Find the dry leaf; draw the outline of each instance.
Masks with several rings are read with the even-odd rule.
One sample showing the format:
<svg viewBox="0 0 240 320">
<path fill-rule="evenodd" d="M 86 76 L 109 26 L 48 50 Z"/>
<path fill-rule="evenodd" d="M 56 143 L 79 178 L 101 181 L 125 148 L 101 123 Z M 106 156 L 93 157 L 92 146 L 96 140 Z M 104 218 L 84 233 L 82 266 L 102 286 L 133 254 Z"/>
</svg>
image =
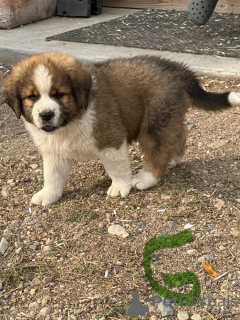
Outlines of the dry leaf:
<svg viewBox="0 0 240 320">
<path fill-rule="evenodd" d="M 211 277 L 215 277 L 216 278 L 218 276 L 216 272 L 216 271 L 213 270 L 210 264 L 206 263 L 203 263 L 202 266 L 203 269 L 206 270 Z"/>
</svg>

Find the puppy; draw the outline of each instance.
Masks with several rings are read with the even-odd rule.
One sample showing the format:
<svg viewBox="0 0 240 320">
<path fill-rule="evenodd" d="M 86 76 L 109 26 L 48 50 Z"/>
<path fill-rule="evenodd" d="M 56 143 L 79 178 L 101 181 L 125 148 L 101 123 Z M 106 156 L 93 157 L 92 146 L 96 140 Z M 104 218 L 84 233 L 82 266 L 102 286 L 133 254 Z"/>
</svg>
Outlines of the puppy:
<svg viewBox="0 0 240 320">
<path fill-rule="evenodd" d="M 185 115 L 190 106 L 212 111 L 227 109 L 232 106 L 240 105 L 240 95 L 234 92 L 222 93 L 210 93 L 203 90 L 193 73 L 186 66 L 157 57 L 151 56 L 141 56 L 127 59 L 117 59 L 83 65 L 72 56 L 55 53 L 43 53 L 26 59 L 17 64 L 3 80 L 3 91 L 6 102 L 14 111 L 18 119 L 22 116 L 27 128 L 34 140 L 43 157 L 44 175 L 44 188 L 32 197 L 32 203 L 44 206 L 50 205 L 60 199 L 74 161 L 92 158 L 100 159 L 106 171 L 113 181 L 107 192 L 109 196 L 127 196 L 132 187 L 142 190 L 149 188 L 157 184 L 169 165 L 177 164 L 181 159 L 184 153 L 186 141 Z M 132 176 L 130 159 L 128 151 L 128 144 L 137 139 L 144 155 L 144 166 L 138 174 Z"/>
</svg>

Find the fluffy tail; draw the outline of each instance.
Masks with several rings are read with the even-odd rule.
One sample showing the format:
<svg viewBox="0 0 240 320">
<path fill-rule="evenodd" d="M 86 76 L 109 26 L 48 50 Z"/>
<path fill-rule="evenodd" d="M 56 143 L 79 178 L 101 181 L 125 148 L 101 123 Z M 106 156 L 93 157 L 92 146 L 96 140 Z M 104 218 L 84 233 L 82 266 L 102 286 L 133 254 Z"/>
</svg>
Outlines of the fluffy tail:
<svg viewBox="0 0 240 320">
<path fill-rule="evenodd" d="M 191 83 L 189 93 L 189 95 L 194 105 L 198 108 L 200 108 L 209 111 L 218 111 L 230 108 L 236 106 L 240 106 L 240 93 L 235 92 L 217 93 L 208 92 L 201 88 L 197 81 L 196 83 Z"/>
</svg>

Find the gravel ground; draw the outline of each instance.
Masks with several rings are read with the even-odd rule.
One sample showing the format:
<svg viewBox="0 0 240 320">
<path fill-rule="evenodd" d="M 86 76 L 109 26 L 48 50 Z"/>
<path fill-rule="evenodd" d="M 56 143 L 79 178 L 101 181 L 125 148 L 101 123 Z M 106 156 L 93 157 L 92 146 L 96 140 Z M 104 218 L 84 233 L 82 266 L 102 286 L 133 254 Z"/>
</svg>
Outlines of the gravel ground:
<svg viewBox="0 0 240 320">
<path fill-rule="evenodd" d="M 201 282 L 201 296 L 224 300 L 236 298 L 238 306 L 202 306 L 186 307 L 172 306 L 174 315 L 165 318 L 171 320 L 180 319 L 240 319 L 240 243 L 240 191 L 239 182 L 240 176 L 239 135 L 240 110 L 236 109 L 216 114 L 193 110 L 188 113 L 187 117 L 189 132 L 187 151 L 182 163 L 167 172 L 158 186 L 146 191 L 134 191 L 126 198 L 108 198 L 105 193 L 111 182 L 99 161 L 80 162 L 75 165 L 61 201 L 54 205 L 44 208 L 30 205 L 31 196 L 42 187 L 43 183 L 41 158 L 21 122 L 15 118 L 11 109 L 3 104 L 0 108 L 0 197 L 0 252 L 0 320 L 31 319 L 102 319 L 123 319 L 123 301 L 130 303 L 131 292 L 138 292 L 142 303 L 151 309 L 144 317 L 137 317 L 133 319 L 162 319 L 162 306 L 153 306 L 153 296 L 157 295 L 152 289 L 145 276 L 143 266 L 143 249 L 146 241 L 156 236 L 179 233 L 190 222 L 194 242 L 177 249 L 168 249 L 156 252 L 153 257 L 152 268 L 155 279 L 162 285 L 161 272 L 174 273 L 185 271 L 194 271 Z M 231 90 L 239 90 L 238 82 L 203 78 L 203 84 L 206 89 L 218 91 Z M 108 226 L 113 223 L 117 223 L 124 227 L 129 234 L 126 239 L 108 234 Z M 130 147 L 132 158 L 132 168 L 135 173 L 141 166 L 142 159 L 136 143 Z M 211 278 L 201 266 L 204 260 L 210 263 L 213 269 L 217 271 L 219 278 Z M 190 286 L 176 288 L 176 292 L 189 292 Z M 1 77 L 6 71 L 6 66 L 0 66 Z"/>
</svg>

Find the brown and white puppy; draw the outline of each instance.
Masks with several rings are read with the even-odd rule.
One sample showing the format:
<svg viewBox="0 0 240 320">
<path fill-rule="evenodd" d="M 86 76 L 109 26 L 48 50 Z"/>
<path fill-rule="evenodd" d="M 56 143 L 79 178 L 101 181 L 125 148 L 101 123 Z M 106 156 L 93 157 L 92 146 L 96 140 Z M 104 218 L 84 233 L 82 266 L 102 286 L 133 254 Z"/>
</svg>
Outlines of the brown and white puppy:
<svg viewBox="0 0 240 320">
<path fill-rule="evenodd" d="M 185 114 L 189 107 L 193 106 L 213 111 L 221 110 L 233 106 L 240 105 L 240 95 L 234 92 L 220 94 L 206 92 L 199 86 L 199 82 L 191 71 L 183 65 L 157 57 L 143 56 L 126 59 L 119 59 L 83 65 L 72 56 L 53 53 L 43 53 L 24 60 L 14 66 L 10 74 L 6 76 L 3 82 L 3 90 L 6 102 L 14 111 L 18 118 L 22 116 L 26 126 L 33 138 L 43 157 L 44 169 L 44 188 L 34 195 L 31 201 L 35 204 L 45 206 L 56 202 L 61 196 L 74 160 L 81 160 L 94 157 L 100 159 L 113 182 L 107 193 L 111 196 L 127 196 L 133 187 L 143 190 L 156 185 L 169 165 L 173 165 L 179 162 L 184 153 L 186 141 Z M 132 176 L 130 159 L 127 144 L 137 139 L 144 154 L 144 167 L 138 174 Z"/>
</svg>

